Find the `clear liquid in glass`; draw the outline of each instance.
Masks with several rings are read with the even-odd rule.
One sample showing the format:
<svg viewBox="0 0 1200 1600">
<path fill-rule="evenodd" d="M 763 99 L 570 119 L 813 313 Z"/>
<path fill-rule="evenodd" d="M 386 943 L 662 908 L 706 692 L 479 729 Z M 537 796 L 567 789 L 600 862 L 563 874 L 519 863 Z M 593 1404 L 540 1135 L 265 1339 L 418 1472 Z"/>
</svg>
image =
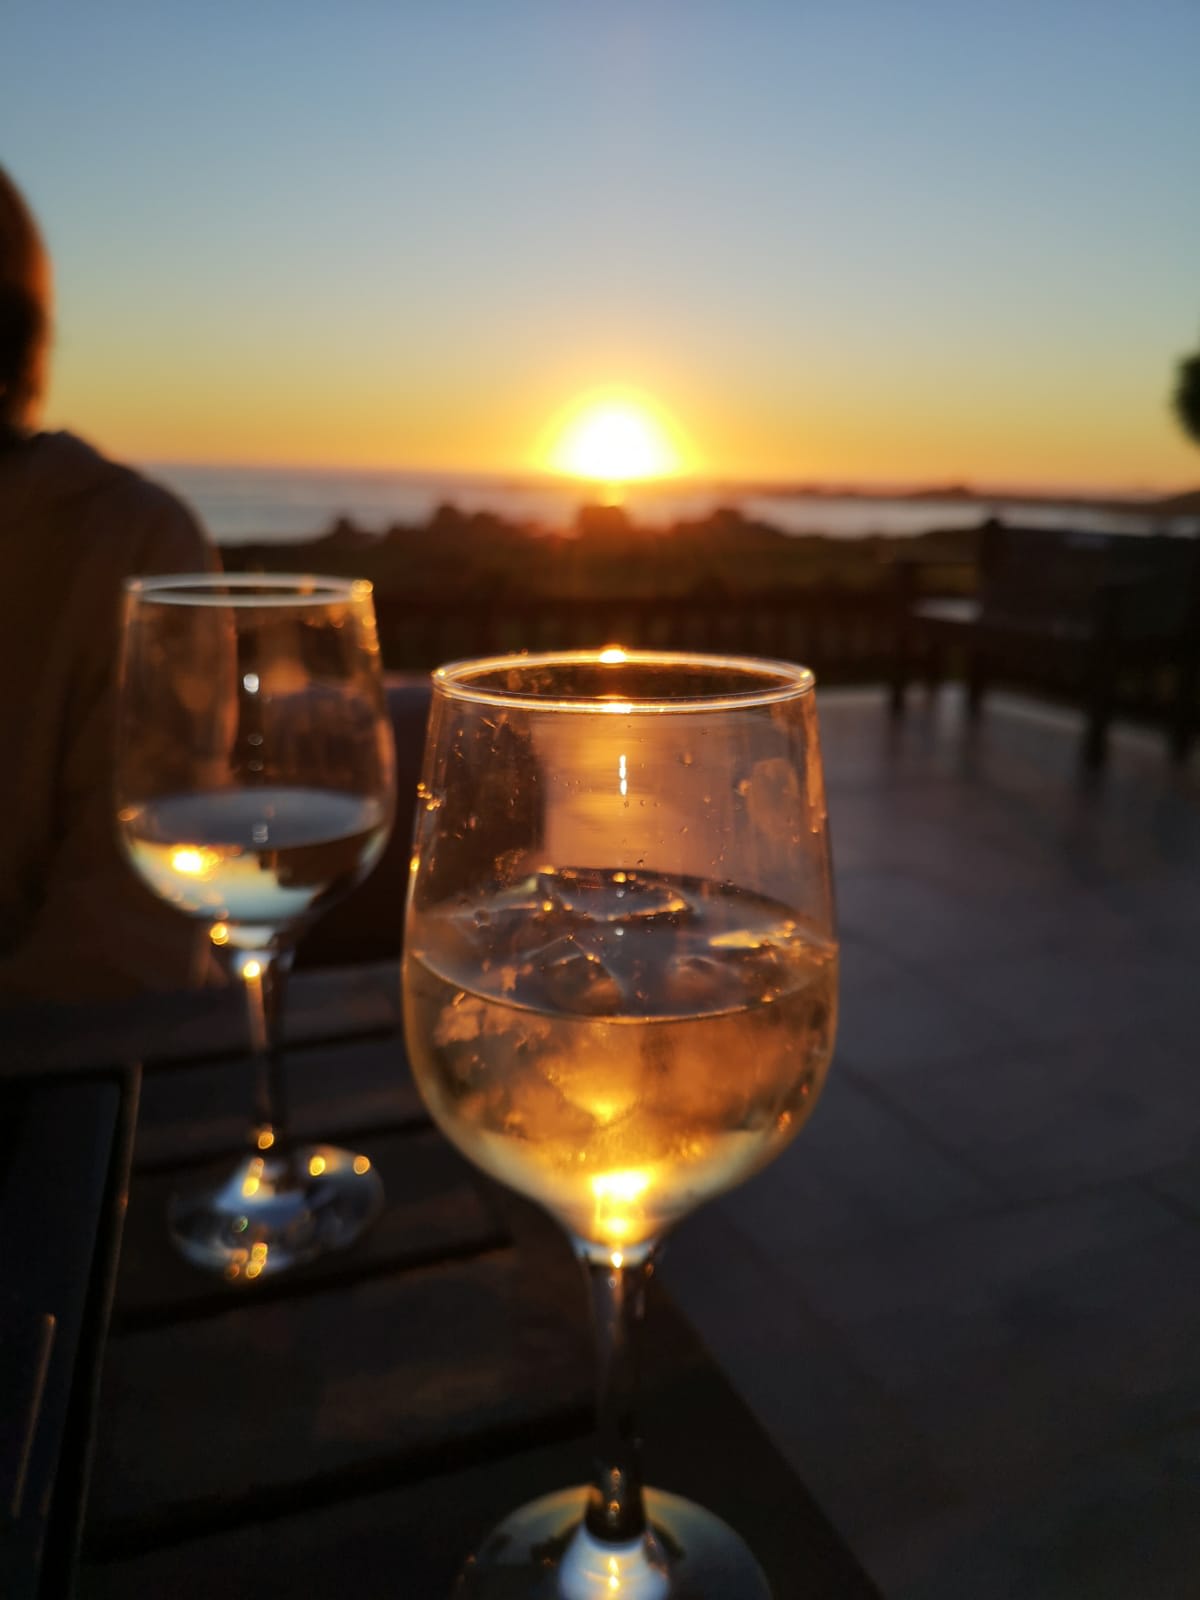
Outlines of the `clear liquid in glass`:
<svg viewBox="0 0 1200 1600">
<path fill-rule="evenodd" d="M 414 914 L 409 925 L 405 1004 L 410 1055 L 426 1100 L 441 1128 L 479 1167 L 546 1206 L 583 1242 L 609 1252 L 643 1246 L 710 1196 L 742 1181 L 795 1135 L 813 1109 L 827 1072 L 836 1021 L 837 949 L 782 904 L 723 883 L 632 871 L 566 870 L 542 871 L 484 901 Z"/>
<path fill-rule="evenodd" d="M 216 790 L 171 795 L 123 808 L 119 819 L 127 850 L 140 875 L 161 898 L 194 916 L 239 927 L 270 930 L 284 928 L 344 892 L 371 868 L 385 844 L 389 814 L 380 799 L 315 788 L 264 787 Z"/>
</svg>

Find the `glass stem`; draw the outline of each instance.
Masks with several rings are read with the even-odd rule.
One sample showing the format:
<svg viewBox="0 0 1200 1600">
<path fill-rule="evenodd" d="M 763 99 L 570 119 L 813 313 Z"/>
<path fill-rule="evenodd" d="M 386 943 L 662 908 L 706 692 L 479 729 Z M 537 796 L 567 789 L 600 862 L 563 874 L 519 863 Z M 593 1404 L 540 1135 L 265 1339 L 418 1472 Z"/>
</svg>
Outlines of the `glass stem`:
<svg viewBox="0 0 1200 1600">
<path fill-rule="evenodd" d="M 290 947 L 240 950 L 233 951 L 233 964 L 245 991 L 251 1049 L 255 1067 L 255 1122 L 251 1137 L 256 1155 L 271 1149 L 282 1155 L 287 1149 L 287 1106 L 283 1068 L 282 1009 L 283 994 L 294 955 Z"/>
<path fill-rule="evenodd" d="M 581 1257 L 589 1287 L 597 1347 L 597 1427 L 593 1478 L 585 1520 L 588 1532 L 599 1540 L 622 1544 L 641 1537 L 646 1528 L 640 1461 L 641 1443 L 636 1431 L 635 1414 L 638 1334 L 644 1311 L 646 1285 L 654 1270 L 652 1253 L 631 1262 L 615 1251 L 611 1257 Z"/>
</svg>

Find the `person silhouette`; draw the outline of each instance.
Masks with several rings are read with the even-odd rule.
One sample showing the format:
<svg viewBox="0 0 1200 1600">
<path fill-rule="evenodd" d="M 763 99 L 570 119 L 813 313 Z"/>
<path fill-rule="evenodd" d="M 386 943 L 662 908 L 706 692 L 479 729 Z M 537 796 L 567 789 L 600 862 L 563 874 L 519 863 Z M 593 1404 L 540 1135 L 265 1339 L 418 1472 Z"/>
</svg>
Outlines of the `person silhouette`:
<svg viewBox="0 0 1200 1600">
<path fill-rule="evenodd" d="M 163 906 L 141 885 L 119 850 L 113 806 L 113 726 L 123 581 L 129 576 L 220 568 L 214 550 L 194 516 L 172 493 L 102 455 L 73 433 L 39 431 L 49 360 L 52 284 L 50 260 L 33 214 L 10 176 L 0 167 L 0 644 L 0 1001 L 99 999 L 215 981 L 216 968 L 205 932 Z"/>
</svg>

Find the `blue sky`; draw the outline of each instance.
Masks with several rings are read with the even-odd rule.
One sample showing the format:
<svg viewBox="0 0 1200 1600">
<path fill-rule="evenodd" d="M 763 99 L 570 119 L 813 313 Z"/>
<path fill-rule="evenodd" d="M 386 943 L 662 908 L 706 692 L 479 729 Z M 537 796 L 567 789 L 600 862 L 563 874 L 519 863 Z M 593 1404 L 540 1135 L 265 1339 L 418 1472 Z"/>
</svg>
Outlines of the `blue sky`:
<svg viewBox="0 0 1200 1600">
<path fill-rule="evenodd" d="M 661 402 L 691 439 L 698 467 L 754 476 L 1172 485 L 1200 479 L 1200 460 L 1166 410 L 1172 360 L 1200 344 L 1199 5 L 1178 3 L 807 3 L 544 0 L 446 4 L 11 4 L 0 153 L 41 217 L 57 263 L 59 347 L 50 414 L 130 457 L 522 468 L 548 415 L 588 388 L 624 384 Z"/>
</svg>

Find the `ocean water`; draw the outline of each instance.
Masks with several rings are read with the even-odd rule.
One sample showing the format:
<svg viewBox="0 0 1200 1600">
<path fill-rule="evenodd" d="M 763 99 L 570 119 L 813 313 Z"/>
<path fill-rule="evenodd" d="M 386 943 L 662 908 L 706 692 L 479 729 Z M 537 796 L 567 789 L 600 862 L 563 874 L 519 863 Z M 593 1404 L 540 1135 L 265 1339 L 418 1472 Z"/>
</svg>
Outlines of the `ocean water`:
<svg viewBox="0 0 1200 1600">
<path fill-rule="evenodd" d="M 464 512 L 488 511 L 547 530 L 569 528 L 587 494 L 580 484 L 551 479 L 518 479 L 463 474 L 149 464 L 145 471 L 180 494 L 191 505 L 217 543 L 297 542 L 322 535 L 341 516 L 366 530 L 381 532 L 394 523 L 422 524 L 441 503 L 452 503 Z M 851 538 L 872 534 L 901 537 L 939 528 L 971 526 L 992 514 L 1014 524 L 1084 528 L 1111 532 L 1200 534 L 1200 518 L 1158 517 L 1149 506 L 1127 508 L 981 497 L 947 499 L 777 493 L 735 484 L 677 483 L 630 487 L 623 499 L 631 518 L 640 525 L 663 526 L 728 506 L 789 533 Z"/>
</svg>

